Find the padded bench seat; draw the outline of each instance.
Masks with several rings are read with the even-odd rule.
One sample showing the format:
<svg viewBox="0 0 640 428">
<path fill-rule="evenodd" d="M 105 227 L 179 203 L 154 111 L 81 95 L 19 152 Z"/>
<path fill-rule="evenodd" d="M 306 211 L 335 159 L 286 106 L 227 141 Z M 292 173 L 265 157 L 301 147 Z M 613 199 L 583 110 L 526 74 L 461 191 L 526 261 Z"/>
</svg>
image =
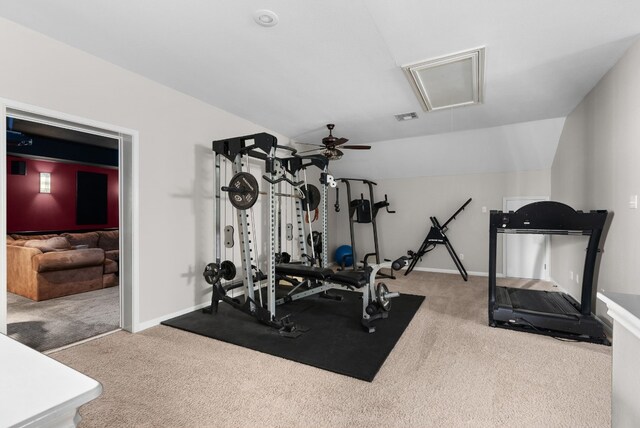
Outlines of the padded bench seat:
<svg viewBox="0 0 640 428">
<path fill-rule="evenodd" d="M 368 282 L 366 273 L 362 271 L 341 271 L 335 272 L 330 269 L 303 265 L 299 264 L 282 263 L 275 266 L 276 274 L 288 276 L 293 276 L 316 279 L 356 288 L 361 288 L 367 285 Z"/>
<path fill-rule="evenodd" d="M 275 270 L 277 274 L 291 276 L 296 276 L 321 280 L 325 280 L 332 276 L 335 273 L 331 270 L 332 269 L 308 266 L 300 264 L 282 263 L 276 265 Z"/>
<path fill-rule="evenodd" d="M 367 285 L 368 282 L 366 273 L 363 271 L 344 270 L 342 271 L 334 272 L 328 280 L 330 282 L 334 282 L 338 284 L 347 285 L 356 288 L 361 288 Z"/>
</svg>

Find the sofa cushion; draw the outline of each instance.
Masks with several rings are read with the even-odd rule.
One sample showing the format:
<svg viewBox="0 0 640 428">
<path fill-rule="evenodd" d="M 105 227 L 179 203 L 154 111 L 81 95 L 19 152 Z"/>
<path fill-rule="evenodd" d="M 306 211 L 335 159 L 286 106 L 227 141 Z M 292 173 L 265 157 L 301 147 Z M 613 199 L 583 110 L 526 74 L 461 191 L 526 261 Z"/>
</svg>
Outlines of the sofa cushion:
<svg viewBox="0 0 640 428">
<path fill-rule="evenodd" d="M 99 247 L 106 251 L 113 250 L 119 250 L 119 230 L 113 230 L 111 231 L 99 231 L 97 232 L 99 236 L 98 247 Z"/>
<path fill-rule="evenodd" d="M 118 273 L 118 263 L 114 261 L 109 259 L 105 259 L 104 264 L 104 274 L 114 273 Z"/>
<path fill-rule="evenodd" d="M 114 261 L 117 262 L 119 261 L 119 250 L 107 250 L 109 251 L 105 251 L 105 256 L 106 258 Z"/>
<path fill-rule="evenodd" d="M 102 265 L 104 262 L 104 251 L 98 248 L 88 249 L 71 250 L 56 252 L 50 252 L 36 255 L 32 259 L 32 268 L 37 272 L 41 272 L 63 270 L 67 270 L 90 266 Z"/>
<path fill-rule="evenodd" d="M 98 247 L 98 243 L 99 235 L 95 232 L 86 232 L 82 233 L 63 233 L 61 236 L 65 237 L 73 247 L 80 245 L 86 245 L 90 248 L 94 248 Z"/>
<path fill-rule="evenodd" d="M 111 287 L 116 286 L 119 284 L 119 280 L 117 275 L 115 273 L 112 273 L 108 274 L 104 274 L 102 280 L 103 288 Z"/>
<path fill-rule="evenodd" d="M 30 240 L 25 242 L 24 245 L 26 247 L 36 248 L 45 253 L 58 250 L 67 250 L 71 248 L 69 243 L 66 238 L 57 236 L 59 237 L 55 237 L 43 240 L 39 239 Z"/>
<path fill-rule="evenodd" d="M 34 239 L 44 240 L 60 236 L 56 234 L 45 234 L 29 235 L 15 234 L 11 234 L 11 237 L 16 240 L 36 240 Z"/>
</svg>

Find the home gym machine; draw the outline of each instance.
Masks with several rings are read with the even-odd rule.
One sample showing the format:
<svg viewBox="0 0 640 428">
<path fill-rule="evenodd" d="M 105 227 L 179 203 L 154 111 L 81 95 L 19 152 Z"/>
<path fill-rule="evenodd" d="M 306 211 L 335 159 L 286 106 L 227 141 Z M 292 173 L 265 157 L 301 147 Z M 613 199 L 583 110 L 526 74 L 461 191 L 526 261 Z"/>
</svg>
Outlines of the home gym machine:
<svg viewBox="0 0 640 428">
<path fill-rule="evenodd" d="M 302 263 L 276 263 L 276 248 L 280 247 L 281 236 L 275 231 L 282 229 L 276 225 L 277 197 L 276 185 L 285 182 L 298 189 L 305 188 L 304 195 L 288 195 L 300 200 L 300 204 L 309 208 L 311 204 L 311 192 L 306 182 L 306 167 L 313 165 L 322 168 L 321 178 L 320 205 L 322 209 L 322 232 L 320 236 L 323 252 L 320 258 L 322 266 L 327 266 L 327 209 L 327 187 L 336 185 L 335 180 L 328 173 L 328 160 L 320 156 L 297 156 L 292 148 L 278 145 L 275 137 L 265 133 L 213 141 L 214 160 L 215 218 L 215 262 L 206 266 L 203 275 L 206 281 L 213 286 L 211 306 L 203 311 L 216 314 L 220 300 L 233 307 L 280 331 L 284 337 L 298 337 L 304 330 L 295 325 L 288 315 L 278 318 L 275 306 L 316 294 L 323 293 L 332 288 L 363 289 L 362 323 L 369 332 L 375 331 L 370 321 L 387 317 L 391 299 L 399 294 L 389 292 L 385 284 L 375 284 L 375 274 L 383 265 L 368 266 L 363 272 L 335 272 L 325 267 L 312 266 L 313 257 L 304 258 Z M 253 210 L 250 215 L 246 212 L 254 206 L 260 193 L 258 181 L 250 172 L 242 170 L 250 158 L 264 161 L 265 173 L 261 178 L 267 182 L 268 213 L 267 275 L 259 269 L 255 229 L 250 231 L 249 216 L 254 227 Z M 241 279 L 233 281 L 237 273 L 234 262 L 221 259 L 221 195 L 223 191 L 228 193 L 228 200 L 237 212 L 238 232 L 241 244 Z M 232 162 L 233 176 L 227 186 L 222 186 L 220 179 L 221 157 Z M 294 287 L 283 294 L 277 285 L 278 279 L 304 278 L 304 281 L 290 280 Z M 225 226 L 225 247 L 232 246 L 232 227 Z M 304 233 L 299 231 L 299 242 L 302 255 L 306 253 L 306 241 Z M 230 291 L 243 288 L 244 298 L 230 297 Z M 288 151 L 287 157 L 276 157 L 278 151 Z M 305 181 L 296 181 L 301 170 L 305 176 Z M 289 179 L 287 174 L 295 178 Z"/>
<path fill-rule="evenodd" d="M 354 223 L 367 224 L 372 224 L 374 248 L 374 252 L 366 254 L 363 259 L 363 263 L 367 264 L 368 257 L 374 256 L 376 265 L 381 263 L 376 220 L 377 215 L 380 209 L 385 208 L 386 212 L 392 214 L 396 212 L 389 209 L 390 204 L 385 193 L 384 201 L 374 202 L 374 191 L 373 186 L 377 186 L 377 183 L 366 179 L 348 178 L 338 178 L 339 182 L 345 183 L 347 192 L 347 199 L 349 203 L 349 226 L 352 252 L 351 256 L 353 261 L 352 266 L 352 270 L 359 270 L 354 227 Z M 351 188 L 351 182 L 359 182 L 367 185 L 369 192 L 369 199 L 365 199 L 362 193 L 359 199 L 352 199 Z M 387 273 L 378 272 L 378 277 L 395 279 L 392 269 Z M 336 202 L 334 206 L 336 212 L 340 212 L 339 195 L 339 188 L 336 187 Z M 345 261 L 338 261 L 344 270 Z"/>
<path fill-rule="evenodd" d="M 577 211 L 562 203 L 549 201 L 531 203 L 513 212 L 491 211 L 490 216 L 488 316 L 490 326 L 517 330 L 580 341 L 586 341 L 603 344 L 610 344 L 601 321 L 592 314 L 594 276 L 598 259 L 599 247 L 608 213 L 604 210 L 587 212 Z M 569 235 L 589 236 L 586 252 L 582 282 L 581 301 L 578 302 L 566 293 L 496 286 L 497 233 Z"/>
<path fill-rule="evenodd" d="M 420 261 L 424 255 L 434 249 L 440 244 L 445 246 L 464 281 L 468 281 L 468 274 L 461 261 L 446 235 L 449 223 L 454 220 L 469 204 L 473 198 L 469 198 L 442 226 L 435 216 L 430 217 L 432 224 L 429 232 L 418 250 L 414 252 L 410 250 L 407 252 L 407 256 L 403 256 L 392 264 L 394 270 L 398 270 L 405 266 L 407 261 L 409 261 L 409 265 L 405 272 L 405 276 L 412 272 L 418 261 Z"/>
</svg>

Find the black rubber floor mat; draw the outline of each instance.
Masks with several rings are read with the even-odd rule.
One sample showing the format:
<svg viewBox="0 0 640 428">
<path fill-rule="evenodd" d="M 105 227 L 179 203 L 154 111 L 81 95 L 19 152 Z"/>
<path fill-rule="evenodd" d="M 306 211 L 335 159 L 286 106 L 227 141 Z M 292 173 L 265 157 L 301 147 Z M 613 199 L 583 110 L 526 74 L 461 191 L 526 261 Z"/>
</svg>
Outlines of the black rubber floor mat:
<svg viewBox="0 0 640 428">
<path fill-rule="evenodd" d="M 217 314 L 206 314 L 199 310 L 168 320 L 162 324 L 316 367 L 371 382 L 424 300 L 424 296 L 405 294 L 393 299 L 389 318 L 375 321 L 376 333 L 367 333 L 360 324 L 362 302 L 360 293 L 332 289 L 331 294 L 339 294 L 345 298 L 340 302 L 314 296 L 277 307 L 278 317 L 291 313 L 291 320 L 297 325 L 309 329 L 297 338 L 282 337 L 277 330 L 260 323 L 253 318 L 221 302 Z"/>
</svg>

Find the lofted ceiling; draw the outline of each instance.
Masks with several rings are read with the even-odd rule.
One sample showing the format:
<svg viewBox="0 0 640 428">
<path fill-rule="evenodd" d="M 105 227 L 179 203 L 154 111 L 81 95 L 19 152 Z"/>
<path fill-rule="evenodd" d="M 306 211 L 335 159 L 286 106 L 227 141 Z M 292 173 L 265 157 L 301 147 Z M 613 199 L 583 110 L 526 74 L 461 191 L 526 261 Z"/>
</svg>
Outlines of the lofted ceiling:
<svg viewBox="0 0 640 428">
<path fill-rule="evenodd" d="M 336 123 L 335 135 L 348 137 L 353 144 L 373 144 L 372 152 L 352 152 L 340 162 L 357 162 L 357 154 L 371 160 L 377 147 L 386 146 L 380 153 L 388 153 L 394 146 L 410 147 L 418 151 L 439 146 L 436 142 L 456 139 L 439 134 L 466 135 L 466 131 L 524 125 L 525 132 L 482 131 L 506 142 L 506 135 L 530 134 L 532 123 L 539 122 L 540 133 L 548 136 L 551 141 L 540 141 L 546 159 L 553 155 L 560 131 L 548 119 L 566 117 L 635 40 L 640 31 L 640 0 L 393 0 L 326 0 L 320 1 L 262 0 L 175 1 L 159 0 L 83 0 L 0 0 L 1 16 L 242 117 L 301 143 L 318 143 L 327 134 L 325 124 Z M 486 47 L 484 104 L 425 113 L 401 70 L 404 65 L 482 46 Z M 279 16 L 279 24 L 268 28 L 255 24 L 252 15 L 258 9 L 270 9 Z M 399 123 L 393 115 L 417 111 L 417 119 Z M 435 161 L 443 164 L 461 154 L 441 154 Z M 473 158 L 489 151 L 478 146 Z"/>
</svg>

